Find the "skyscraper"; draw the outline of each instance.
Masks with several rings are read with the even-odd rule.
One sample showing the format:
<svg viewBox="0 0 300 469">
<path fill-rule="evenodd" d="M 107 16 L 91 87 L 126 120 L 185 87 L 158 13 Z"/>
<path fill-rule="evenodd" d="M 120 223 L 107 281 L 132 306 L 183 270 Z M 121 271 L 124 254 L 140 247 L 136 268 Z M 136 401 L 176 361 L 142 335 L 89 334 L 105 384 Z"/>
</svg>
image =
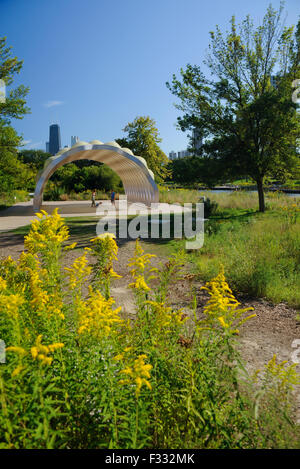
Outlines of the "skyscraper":
<svg viewBox="0 0 300 469">
<path fill-rule="evenodd" d="M 76 144 L 79 140 L 79 137 L 77 136 L 71 136 L 71 147 Z"/>
<path fill-rule="evenodd" d="M 59 151 L 61 147 L 61 143 L 60 128 L 58 124 L 51 124 L 49 130 L 49 152 L 53 155 L 54 155 Z"/>
<path fill-rule="evenodd" d="M 202 136 L 200 131 L 196 129 L 193 129 L 192 134 L 192 139 L 193 147 L 196 152 L 196 154 L 198 153 L 202 146 Z"/>
</svg>

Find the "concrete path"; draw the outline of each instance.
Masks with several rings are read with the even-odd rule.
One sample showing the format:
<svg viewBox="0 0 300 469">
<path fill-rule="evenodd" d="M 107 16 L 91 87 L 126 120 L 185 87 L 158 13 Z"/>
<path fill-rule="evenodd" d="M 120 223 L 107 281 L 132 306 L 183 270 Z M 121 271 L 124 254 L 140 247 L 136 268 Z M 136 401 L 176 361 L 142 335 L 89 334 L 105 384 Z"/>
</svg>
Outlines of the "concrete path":
<svg viewBox="0 0 300 469">
<path fill-rule="evenodd" d="M 91 208 L 91 201 L 54 201 L 44 202 L 41 208 L 48 213 L 52 213 L 55 208 L 59 207 L 59 214 L 66 218 L 69 217 L 96 217 L 101 218 L 104 214 L 113 216 L 117 215 L 121 217 L 126 216 L 119 212 L 119 201 L 116 201 L 116 206 L 114 207 L 109 200 L 102 200 L 96 208 Z M 20 202 L 9 208 L 0 212 L 0 232 L 9 231 L 24 226 L 29 225 L 32 220 L 37 218 L 34 214 L 32 200 L 25 202 Z M 128 214 L 145 215 L 150 214 L 150 209 L 144 205 L 139 203 L 128 203 Z M 169 205 L 167 204 L 159 204 L 159 210 L 152 209 L 152 213 L 158 213 L 158 211 L 165 213 L 169 213 L 169 211 L 176 213 L 180 213 L 182 209 L 180 205 L 176 204 Z"/>
<path fill-rule="evenodd" d="M 32 200 L 25 202 L 20 202 L 9 208 L 0 212 L 0 232 L 12 230 L 30 224 L 31 220 L 37 218 L 34 214 L 33 209 Z M 96 212 L 96 208 L 91 208 L 91 201 L 59 201 L 57 202 L 45 202 L 41 208 L 50 214 L 57 207 L 59 208 L 59 212 L 63 217 L 98 216 Z M 107 200 L 102 202 L 111 204 Z"/>
</svg>

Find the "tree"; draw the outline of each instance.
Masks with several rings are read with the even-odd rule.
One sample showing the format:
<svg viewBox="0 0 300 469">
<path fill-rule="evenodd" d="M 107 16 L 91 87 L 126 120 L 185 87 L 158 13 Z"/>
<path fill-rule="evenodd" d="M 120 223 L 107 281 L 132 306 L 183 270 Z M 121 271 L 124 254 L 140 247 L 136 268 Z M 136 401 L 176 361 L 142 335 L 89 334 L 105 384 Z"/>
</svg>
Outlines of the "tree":
<svg viewBox="0 0 300 469">
<path fill-rule="evenodd" d="M 166 84 L 170 91 L 180 99 L 179 109 L 185 114 L 178 118 L 179 127 L 184 131 L 196 128 L 204 137 L 203 152 L 220 166 L 230 171 L 232 177 L 251 177 L 257 184 L 260 212 L 265 210 L 263 185 L 266 178 L 280 173 L 287 176 L 298 168 L 297 144 L 300 128 L 299 115 L 296 111 L 297 106 L 291 99 L 292 81 L 300 75 L 300 20 L 294 33 L 294 27 L 283 27 L 281 23 L 283 8 L 282 3 L 278 12 L 270 5 L 260 26 L 256 28 L 248 15 L 241 25 L 236 25 L 235 16 L 231 20 L 231 30 L 224 35 L 217 26 L 215 32 L 211 32 L 211 41 L 205 62 L 215 79 L 208 79 L 197 65 L 188 64 L 185 70 L 180 70 L 181 80 L 173 76 L 172 82 Z"/>
<path fill-rule="evenodd" d="M 169 160 L 163 151 L 160 149 L 159 144 L 162 141 L 159 134 L 155 121 L 148 116 L 139 116 L 132 122 L 127 124 L 123 131 L 128 135 L 123 139 L 117 140 L 122 143 L 122 146 L 127 145 L 127 148 L 131 149 L 135 155 L 143 157 L 147 162 L 148 167 L 153 171 L 158 180 L 164 180 L 168 174 L 167 165 Z"/>
<path fill-rule="evenodd" d="M 10 124 L 11 118 L 20 119 L 31 110 L 27 107 L 25 98 L 29 90 L 30 89 L 25 87 L 22 85 L 19 86 L 9 91 L 6 96 L 5 102 L 0 102 L 0 120 L 6 124 Z M 23 62 L 16 57 L 11 57 L 11 47 L 6 46 L 6 37 L 0 38 L 0 79 L 4 81 L 6 88 L 12 84 L 14 75 L 19 74 L 22 68 Z"/>
<path fill-rule="evenodd" d="M 33 169 L 38 170 L 42 169 L 44 166 L 45 162 L 48 158 L 52 156 L 51 154 L 42 150 L 36 150 L 30 149 L 28 150 L 23 150 L 19 151 L 18 155 L 18 159 L 24 163 L 31 166 Z"/>
<path fill-rule="evenodd" d="M 69 193 L 73 191 L 78 192 L 95 189 L 105 191 L 115 190 L 117 192 L 122 192 L 122 183 L 119 177 L 111 168 L 104 164 L 85 166 L 81 168 L 74 163 L 70 163 L 62 166 L 55 171 L 51 178 L 51 180 L 55 183 L 56 187 L 61 187 Z"/>
<path fill-rule="evenodd" d="M 27 187 L 31 183 L 32 175 L 27 169 L 25 165 L 20 162 L 17 157 L 17 149 L 21 143 L 21 139 L 17 134 L 10 124 L 12 118 L 16 119 L 20 119 L 30 110 L 26 106 L 25 96 L 27 95 L 28 89 L 21 85 L 16 88 L 10 90 L 7 94 L 4 102 L 0 102 L 0 192 Z M 18 60 L 17 57 L 11 57 L 11 47 L 6 47 L 6 38 L 0 38 L 0 79 L 5 82 L 6 87 L 11 85 L 13 81 L 13 76 L 21 70 L 23 62 Z"/>
<path fill-rule="evenodd" d="M 217 182 L 226 182 L 230 176 L 228 171 L 224 170 L 214 159 L 210 158 L 195 156 L 188 156 L 188 157 L 177 159 L 169 162 L 168 168 L 170 171 L 170 175 L 167 179 L 176 183 L 189 185 L 198 183 L 204 184 L 209 187 L 213 187 Z"/>
<path fill-rule="evenodd" d="M 5 125 L 0 119 L 0 193 L 9 192 L 20 189 L 31 189 L 34 183 L 35 177 L 34 171 L 18 160 L 16 148 L 20 143 L 20 139 L 13 128 L 11 126 Z"/>
</svg>

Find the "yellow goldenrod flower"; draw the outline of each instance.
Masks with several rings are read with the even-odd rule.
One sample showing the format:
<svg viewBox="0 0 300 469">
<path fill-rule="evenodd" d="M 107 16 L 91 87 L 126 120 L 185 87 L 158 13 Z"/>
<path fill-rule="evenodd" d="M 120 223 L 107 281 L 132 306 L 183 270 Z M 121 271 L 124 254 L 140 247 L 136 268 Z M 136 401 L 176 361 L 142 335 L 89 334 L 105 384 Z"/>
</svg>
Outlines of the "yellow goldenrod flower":
<svg viewBox="0 0 300 469">
<path fill-rule="evenodd" d="M 124 379 L 122 379 L 118 382 L 123 385 L 134 385 L 136 389 L 136 397 L 138 397 L 141 389 L 144 384 L 151 390 L 152 389 L 151 385 L 149 381 L 150 377 L 150 370 L 152 369 L 152 365 L 144 363 L 147 357 L 144 353 L 143 355 L 139 355 L 137 359 L 135 359 L 131 366 L 128 366 L 120 371 L 120 374 L 125 374 L 127 377 Z"/>
<path fill-rule="evenodd" d="M 150 317 L 154 324 L 156 332 L 170 333 L 172 328 L 183 324 L 187 320 L 187 316 L 184 315 L 182 309 L 176 310 L 178 311 L 173 311 L 171 307 L 167 306 L 164 302 L 146 301 L 144 305 L 150 305 L 152 310 L 152 314 Z"/>
<path fill-rule="evenodd" d="M 89 290 L 90 295 L 87 301 L 78 300 L 77 305 L 79 325 L 78 332 L 79 335 L 86 334 L 90 334 L 98 338 L 105 337 L 116 332 L 116 326 L 122 324 L 123 320 L 119 317 L 120 307 L 113 310 L 112 307 L 115 302 L 113 298 L 106 299 L 101 293 L 100 291 L 93 291 L 91 286 Z"/>
<path fill-rule="evenodd" d="M 50 216 L 45 211 L 41 210 L 41 212 L 38 216 L 39 220 L 32 220 L 31 227 L 29 234 L 25 238 L 24 245 L 29 252 L 33 254 L 42 251 L 52 251 L 54 248 L 59 246 L 69 238 L 69 231 L 63 220 L 58 213 L 57 207 Z"/>
<path fill-rule="evenodd" d="M 14 377 L 20 374 L 20 372 L 24 369 L 26 368 L 22 365 L 18 365 L 13 371 L 11 375 L 13 377 Z"/>
<path fill-rule="evenodd" d="M 71 289 L 73 290 L 77 287 L 81 288 L 82 284 L 86 281 L 91 273 L 92 269 L 88 264 L 88 260 L 85 254 L 76 259 L 73 264 L 70 268 L 65 267 L 65 270 L 67 273 L 68 282 Z"/>
<path fill-rule="evenodd" d="M 135 244 L 135 248 L 134 257 L 129 260 L 128 266 L 133 267 L 130 272 L 134 280 L 135 281 L 128 286 L 135 289 L 141 293 L 147 293 L 150 289 L 146 282 L 145 278 L 145 274 L 148 274 L 148 267 L 151 262 L 150 259 L 157 256 L 150 254 L 143 254 L 144 252 L 140 244 L 138 238 Z"/>
<path fill-rule="evenodd" d="M 64 249 L 65 251 L 72 250 L 77 246 L 77 242 L 75 242 L 72 244 L 64 247 Z"/>
<path fill-rule="evenodd" d="M 14 352 L 22 356 L 27 354 L 28 352 L 23 348 L 19 346 L 10 346 L 6 348 L 6 351 L 9 352 Z"/>
<path fill-rule="evenodd" d="M 219 324 L 225 329 L 234 334 L 238 333 L 238 327 L 245 323 L 248 320 L 256 316 L 256 313 L 243 318 L 243 315 L 248 311 L 253 310 L 253 307 L 245 308 L 237 308 L 240 304 L 236 299 L 225 279 L 224 270 L 222 266 L 220 273 L 203 287 L 201 287 L 209 293 L 210 297 L 205 307 L 203 312 L 205 316 L 204 320 L 199 321 L 198 325 L 203 325 L 206 327 L 212 327 Z"/>
<path fill-rule="evenodd" d="M 108 233 L 103 233 L 94 238 L 89 241 L 94 242 L 98 242 L 102 240 L 107 238 L 111 239 L 115 239 L 116 238 L 115 234 L 107 232 Z"/>
<path fill-rule="evenodd" d="M 134 282 L 130 284 L 129 283 L 129 287 L 133 288 L 137 290 L 146 292 L 151 290 L 150 289 L 149 287 L 146 283 L 144 277 L 139 275 L 135 278 L 135 282 Z"/>
<path fill-rule="evenodd" d="M 7 283 L 0 275 L 0 292 L 6 289 L 7 285 Z"/>
<path fill-rule="evenodd" d="M 101 289 L 105 294 L 106 298 L 108 299 L 110 295 L 110 282 L 112 278 L 122 278 L 113 270 L 113 263 L 117 258 L 118 248 L 117 244 L 115 240 L 115 235 L 111 233 L 104 233 L 95 238 L 91 239 L 92 247 L 92 255 L 96 257 L 97 261 L 93 266 L 93 270 L 94 274 L 93 279 L 93 285 L 97 288 Z"/>
<path fill-rule="evenodd" d="M 24 301 L 24 297 L 19 294 L 8 294 L 6 295 L 1 295 L 0 298 L 0 310 L 2 310 L 11 318 L 18 318 L 19 314 L 19 308 L 23 305 Z"/>
<path fill-rule="evenodd" d="M 225 321 L 223 316 L 219 317 L 218 318 L 218 319 L 221 324 L 224 328 L 228 328 L 229 326 Z"/>
<path fill-rule="evenodd" d="M 31 355 L 34 360 L 36 359 L 40 360 L 43 364 L 47 365 L 51 365 L 53 359 L 54 358 L 49 356 L 49 353 L 53 353 L 56 350 L 64 347 L 64 343 L 56 343 L 48 345 L 46 345 L 42 344 L 42 335 L 40 335 L 36 338 L 35 345 L 31 347 Z"/>
</svg>

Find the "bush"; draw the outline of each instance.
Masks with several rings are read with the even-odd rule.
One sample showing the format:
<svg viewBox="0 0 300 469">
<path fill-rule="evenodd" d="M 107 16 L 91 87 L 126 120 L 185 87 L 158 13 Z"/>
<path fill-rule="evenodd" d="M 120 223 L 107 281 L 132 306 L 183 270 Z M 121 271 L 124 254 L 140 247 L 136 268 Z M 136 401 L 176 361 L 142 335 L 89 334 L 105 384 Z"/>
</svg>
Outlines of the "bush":
<svg viewBox="0 0 300 469">
<path fill-rule="evenodd" d="M 105 192 L 113 189 L 117 192 L 121 191 L 123 186 L 121 180 L 117 174 L 106 165 L 92 165 L 79 167 L 75 164 L 69 164 L 61 167 L 54 173 L 51 179 L 57 186 L 65 188 L 64 189 L 67 194 L 72 192 L 79 193 L 87 191 L 97 190 Z"/>
<path fill-rule="evenodd" d="M 23 190 L 17 190 L 7 193 L 0 194 L 0 210 L 6 208 L 19 202 L 24 202 L 28 200 L 29 200 L 29 195 L 27 191 Z"/>
</svg>

